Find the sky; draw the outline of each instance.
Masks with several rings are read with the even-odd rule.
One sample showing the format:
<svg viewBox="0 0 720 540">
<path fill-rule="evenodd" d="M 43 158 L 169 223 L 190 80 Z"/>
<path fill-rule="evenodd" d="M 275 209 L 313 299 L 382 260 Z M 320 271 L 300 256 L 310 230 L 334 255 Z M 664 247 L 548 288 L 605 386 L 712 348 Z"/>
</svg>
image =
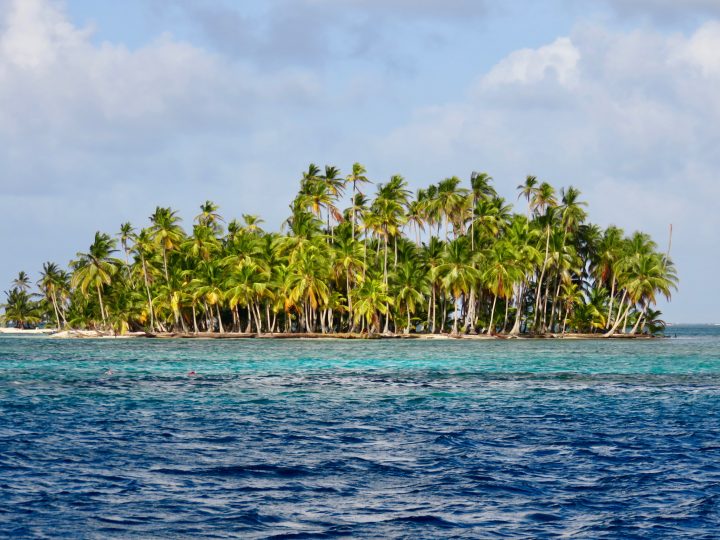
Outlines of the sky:
<svg viewBox="0 0 720 540">
<path fill-rule="evenodd" d="M 581 190 L 593 223 L 649 232 L 664 250 L 673 224 L 672 255 L 682 281 L 670 304 L 660 304 L 668 322 L 720 322 L 715 276 L 720 263 L 720 91 L 720 0 L 123 0 L 0 0 L 0 290 L 5 290 L 20 269 L 36 278 L 44 260 L 65 263 L 89 246 L 96 230 L 115 234 L 123 221 L 144 227 L 156 205 L 177 208 L 188 226 L 204 200 L 217 202 L 227 219 L 246 213 L 263 215 L 268 229 L 276 229 L 289 214 L 288 205 L 309 162 L 337 165 L 345 174 L 355 161 L 363 163 L 376 183 L 402 173 L 414 190 L 453 175 L 468 179 L 473 170 L 491 173 L 499 193 L 514 203 L 518 186 L 529 173 L 560 188 L 571 184 Z"/>
</svg>

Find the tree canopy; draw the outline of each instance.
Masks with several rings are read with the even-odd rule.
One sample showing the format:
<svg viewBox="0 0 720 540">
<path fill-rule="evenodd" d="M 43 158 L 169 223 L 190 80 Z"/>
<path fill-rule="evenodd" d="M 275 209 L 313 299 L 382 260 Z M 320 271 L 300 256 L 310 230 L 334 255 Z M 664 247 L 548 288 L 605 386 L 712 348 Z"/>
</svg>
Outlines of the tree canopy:
<svg viewBox="0 0 720 540">
<path fill-rule="evenodd" d="M 576 332 L 603 334 L 657 332 L 665 327 L 655 306 L 661 296 L 669 299 L 679 280 L 668 253 L 661 253 L 649 235 L 638 232 L 628 235 L 614 225 L 603 230 L 588 221 L 587 205 L 573 186 L 558 190 L 530 175 L 518 187 L 518 197 L 527 206 L 518 214 L 496 191 L 488 173 L 472 173 L 466 187 L 458 176 L 449 177 L 412 194 L 405 179 L 398 174 L 374 186 L 365 168 L 356 162 L 345 176 L 337 167 L 310 165 L 300 178 L 300 190 L 289 206 L 290 214 L 279 232 L 266 231 L 259 216 L 244 214 L 241 220 L 224 220 L 216 203 L 205 201 L 187 230 L 174 209 L 158 206 L 142 229 L 123 222 L 115 236 L 97 231 L 92 244 L 64 269 L 52 262 L 45 263 L 33 294 L 29 276 L 21 271 L 5 295 L 3 321 L 23 328 L 43 323 L 56 327 L 196 333 L 205 332 L 439 333 L 536 334 Z"/>
</svg>

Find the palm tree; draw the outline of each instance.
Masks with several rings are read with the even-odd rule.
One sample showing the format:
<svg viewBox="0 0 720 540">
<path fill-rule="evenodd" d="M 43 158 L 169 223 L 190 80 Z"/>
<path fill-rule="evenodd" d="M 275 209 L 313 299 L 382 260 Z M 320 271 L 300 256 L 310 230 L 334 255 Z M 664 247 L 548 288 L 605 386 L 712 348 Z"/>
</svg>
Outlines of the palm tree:
<svg viewBox="0 0 720 540">
<path fill-rule="evenodd" d="M 338 223 L 342 221 L 342 215 L 335 203 L 339 200 L 344 191 L 345 180 L 340 178 L 340 170 L 336 167 L 326 165 L 324 173 L 319 179 L 323 184 L 330 197 L 329 201 L 326 203 L 327 223 L 327 228 L 330 235 L 331 244 L 334 240 L 334 230 L 331 223 L 331 218 Z"/>
<path fill-rule="evenodd" d="M 211 201 L 207 200 L 200 207 L 201 212 L 195 219 L 198 225 L 210 228 L 214 233 L 219 234 L 222 230 L 220 223 L 224 221 L 218 212 L 219 206 Z"/>
<path fill-rule="evenodd" d="M 151 285 L 151 274 L 148 260 L 154 256 L 154 248 L 156 247 L 153 241 L 151 233 L 148 229 L 142 229 L 136 237 L 133 248 L 140 261 L 143 284 L 146 292 L 148 312 L 150 320 L 150 330 L 155 331 L 155 316 L 153 302 L 150 285 Z"/>
<path fill-rule="evenodd" d="M 5 292 L 6 298 L 6 302 L 0 306 L 4 308 L 4 313 L 0 319 L 3 322 L 14 322 L 16 328 L 20 329 L 24 329 L 31 325 L 41 322 L 40 310 L 38 304 L 32 300 L 31 296 L 27 291 L 16 286 L 9 291 Z"/>
<path fill-rule="evenodd" d="M 17 277 L 13 280 L 12 284 L 14 288 L 16 288 L 21 291 L 25 292 L 29 291 L 30 287 L 30 279 L 26 272 L 20 271 Z"/>
<path fill-rule="evenodd" d="M 479 273 L 473 262 L 472 254 L 466 237 L 460 237 L 447 244 L 438 272 L 442 277 L 442 285 L 453 297 L 455 304 L 453 327 L 452 334 L 458 334 L 458 323 L 461 313 L 463 295 L 467 295 L 479 278 Z"/>
<path fill-rule="evenodd" d="M 405 334 L 409 334 L 411 326 L 411 315 L 415 313 L 418 306 L 424 302 L 425 295 L 429 286 L 429 278 L 425 268 L 418 264 L 417 258 L 412 258 L 399 265 L 392 275 L 391 286 L 395 293 L 395 305 L 400 309 L 404 306 L 407 317 L 407 323 L 405 329 Z"/>
<path fill-rule="evenodd" d="M 211 309 L 215 308 L 219 332 L 224 334 L 221 309 L 225 296 L 225 292 L 222 287 L 224 280 L 221 266 L 214 261 L 206 261 L 202 260 L 198 265 L 196 273 L 196 277 L 193 281 L 193 287 L 199 297 L 203 299 Z"/>
<path fill-rule="evenodd" d="M 454 226 L 455 239 L 457 237 L 458 232 L 455 226 L 458 222 L 457 216 L 462 213 L 459 212 L 463 204 L 464 199 L 467 195 L 468 189 L 458 187 L 461 181 L 458 177 L 450 177 L 440 182 L 438 186 L 437 197 L 437 205 L 440 212 L 444 218 L 445 226 L 445 241 L 449 241 L 448 232 L 448 224 L 452 222 Z"/>
<path fill-rule="evenodd" d="M 517 186 L 517 188 L 520 192 L 517 198 L 525 197 L 527 201 L 528 205 L 527 214 L 529 220 L 532 208 L 531 201 L 535 199 L 538 190 L 537 186 L 538 182 L 536 177 L 529 174 L 526 178 L 524 183 Z"/>
<path fill-rule="evenodd" d="M 367 278 L 361 282 L 360 286 L 353 290 L 354 297 L 354 311 L 353 316 L 355 324 L 362 322 L 364 330 L 366 323 L 369 334 L 379 333 L 380 320 L 378 315 L 388 315 L 389 307 L 394 301 L 388 293 L 388 286 L 380 280 L 372 278 Z"/>
<path fill-rule="evenodd" d="M 129 243 L 134 237 L 134 229 L 130 222 L 126 222 L 120 225 L 120 231 L 118 235 L 119 236 L 122 249 L 125 256 L 125 263 L 127 267 L 129 264 L 129 255 L 130 251 L 129 247 Z"/>
<path fill-rule="evenodd" d="M 167 285 L 169 286 L 170 280 L 168 265 L 168 253 L 178 248 L 184 237 L 184 233 L 179 225 L 180 219 L 175 211 L 169 208 L 156 207 L 156 210 L 150 218 L 152 225 L 150 230 L 157 245 L 161 248 L 163 259 L 163 267 Z"/>
<path fill-rule="evenodd" d="M 471 248 L 474 252 L 475 246 L 475 235 L 474 231 L 475 221 L 475 210 L 478 200 L 483 199 L 493 199 L 497 197 L 497 193 L 491 184 L 493 179 L 489 174 L 473 172 L 470 179 L 471 187 L 471 204 L 470 208 L 472 213 L 470 217 L 471 223 L 470 228 Z"/>
<path fill-rule="evenodd" d="M 346 180 L 352 184 L 352 197 L 353 203 L 355 203 L 357 195 L 363 195 L 358 186 L 364 183 L 371 183 L 369 179 L 365 176 L 367 171 L 364 166 L 357 162 L 352 165 L 352 172 L 347 176 Z M 352 237 L 355 238 L 356 226 L 356 213 L 353 208 L 352 217 Z"/>
<path fill-rule="evenodd" d="M 262 233 L 263 231 L 260 225 L 265 221 L 256 215 L 246 214 L 241 214 L 244 222 L 243 230 L 249 233 L 254 234 Z"/>
<path fill-rule="evenodd" d="M 608 283 L 610 284 L 610 292 L 608 310 L 606 321 L 606 327 L 610 324 L 615 296 L 617 281 L 616 271 L 618 264 L 621 259 L 623 246 L 623 231 L 615 226 L 611 226 L 606 229 L 600 242 L 598 248 L 591 261 L 594 269 L 593 276 L 597 284 L 607 287 Z"/>
<path fill-rule="evenodd" d="M 505 299 L 506 305 L 508 305 L 516 285 L 522 280 L 523 274 L 522 269 L 518 263 L 520 258 L 513 245 L 506 239 L 495 243 L 492 249 L 488 251 L 482 275 L 482 280 L 487 288 L 493 295 L 493 300 L 488 327 L 487 334 L 493 334 L 495 327 L 495 310 L 498 297 Z"/>
<path fill-rule="evenodd" d="M 64 293 L 67 288 L 67 275 L 60 269 L 56 263 L 46 262 L 43 266 L 40 279 L 37 284 L 44 295 L 46 300 L 52 305 L 56 321 L 57 328 L 64 327 L 66 323 L 63 310 L 59 299 L 59 295 Z"/>
<path fill-rule="evenodd" d="M 293 252 L 290 257 L 288 272 L 285 284 L 287 291 L 288 301 L 301 307 L 304 324 L 306 331 L 313 331 L 317 308 L 328 301 L 330 290 L 327 282 L 323 278 L 329 274 L 329 263 L 325 249 L 312 243 L 308 243 Z"/>
<path fill-rule="evenodd" d="M 366 227 L 372 229 L 378 237 L 382 239 L 384 248 L 383 271 L 383 283 L 388 284 L 388 252 L 389 238 L 400 234 L 402 226 L 405 222 L 405 210 L 407 206 L 410 193 L 406 188 L 407 184 L 402 176 L 394 175 L 387 184 L 378 184 L 377 195 L 371 206 L 369 214 L 366 219 Z"/>
<path fill-rule="evenodd" d="M 105 233 L 96 232 L 94 240 L 87 253 L 79 252 L 76 260 L 72 262 L 73 267 L 72 286 L 79 288 L 83 295 L 87 296 L 89 288 L 94 288 L 97 295 L 103 327 L 107 326 L 107 315 L 103 301 L 102 287 L 110 284 L 121 262 L 111 256 L 115 251 L 115 240 Z"/>
<path fill-rule="evenodd" d="M 348 301 L 348 313 L 352 314 L 353 309 L 352 300 L 352 288 L 359 275 L 363 268 L 363 261 L 365 255 L 363 245 L 352 237 L 346 238 L 338 238 L 335 243 L 333 252 L 334 258 L 333 267 L 337 277 L 344 273 L 346 297 Z M 354 329 L 354 324 L 351 329 Z"/>
</svg>

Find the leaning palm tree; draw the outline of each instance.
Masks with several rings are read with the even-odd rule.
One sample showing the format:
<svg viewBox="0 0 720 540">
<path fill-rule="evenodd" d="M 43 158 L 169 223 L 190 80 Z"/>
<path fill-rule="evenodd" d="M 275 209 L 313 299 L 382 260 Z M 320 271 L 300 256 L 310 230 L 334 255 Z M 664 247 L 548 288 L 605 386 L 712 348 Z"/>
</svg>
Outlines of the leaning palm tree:
<svg viewBox="0 0 720 540">
<path fill-rule="evenodd" d="M 135 239 L 133 249 L 140 261 L 140 269 L 146 294 L 148 311 L 151 331 L 155 331 L 155 315 L 151 290 L 151 284 L 152 276 L 151 261 L 155 254 L 155 245 L 152 238 L 151 233 L 148 229 L 142 229 Z"/>
<path fill-rule="evenodd" d="M 65 282 L 66 278 L 64 272 L 60 269 L 56 263 L 46 262 L 43 266 L 40 279 L 37 284 L 46 299 L 52 306 L 58 328 L 65 327 L 65 321 L 64 314 L 59 297 L 66 286 Z"/>
<path fill-rule="evenodd" d="M 90 289 L 94 289 L 97 296 L 103 327 L 107 326 L 107 315 L 103 300 L 103 287 L 111 284 L 113 277 L 122 263 L 117 259 L 111 256 L 115 251 L 115 241 L 110 236 L 104 233 L 96 232 L 94 240 L 87 253 L 79 252 L 76 260 L 72 262 L 73 272 L 71 283 L 73 287 L 79 288 L 82 294 L 87 296 Z"/>
</svg>

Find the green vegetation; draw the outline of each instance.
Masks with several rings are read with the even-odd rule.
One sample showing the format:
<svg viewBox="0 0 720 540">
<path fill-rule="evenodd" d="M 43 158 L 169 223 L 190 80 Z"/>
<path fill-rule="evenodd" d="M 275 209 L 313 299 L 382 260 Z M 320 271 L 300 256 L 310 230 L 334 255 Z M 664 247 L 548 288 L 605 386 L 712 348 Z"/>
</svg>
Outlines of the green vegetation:
<svg viewBox="0 0 720 540">
<path fill-rule="evenodd" d="M 659 295 L 668 297 L 678 284 L 674 266 L 647 234 L 637 232 L 628 237 L 615 226 L 603 230 L 589 222 L 579 191 L 572 187 L 559 191 L 531 176 L 517 188 L 526 210 L 517 214 L 496 192 L 488 174 L 473 174 L 468 188 L 454 176 L 411 195 L 401 175 L 377 185 L 372 199 L 365 192 L 370 182 L 362 165 L 356 164 L 344 179 L 337 168 L 309 165 L 281 232 L 264 232 L 260 218 L 247 214 L 226 224 L 211 201 L 202 204 L 190 231 L 185 231 L 175 210 L 158 207 L 146 227 L 136 231 L 128 222 L 122 225 L 116 239 L 99 231 L 87 251 L 79 253 L 66 272 L 53 263 L 45 263 L 38 285 L 40 294 L 30 296 L 28 276 L 22 271 L 6 295 L 4 320 L 24 328 L 42 322 L 58 327 L 167 332 L 284 332 L 439 333 L 536 334 L 577 332 L 602 334 L 660 332 L 665 327 L 654 307 Z M 341 207 L 347 190 L 349 207 Z"/>
</svg>

